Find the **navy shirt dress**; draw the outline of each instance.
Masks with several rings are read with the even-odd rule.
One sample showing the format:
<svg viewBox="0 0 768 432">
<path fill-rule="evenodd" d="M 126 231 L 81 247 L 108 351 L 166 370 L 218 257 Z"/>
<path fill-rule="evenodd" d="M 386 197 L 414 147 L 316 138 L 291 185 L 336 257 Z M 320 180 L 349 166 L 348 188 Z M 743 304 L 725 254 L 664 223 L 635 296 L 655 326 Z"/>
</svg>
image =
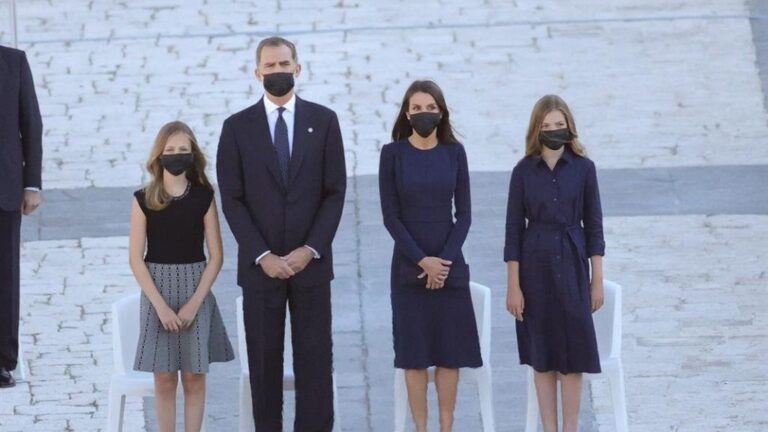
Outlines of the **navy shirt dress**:
<svg viewBox="0 0 768 432">
<path fill-rule="evenodd" d="M 461 248 L 467 236 L 471 222 L 470 188 L 466 154 L 462 145 L 440 143 L 429 151 L 415 148 L 406 138 L 383 146 L 381 153 L 379 176 L 380 195 L 384 224 L 395 241 L 391 267 L 391 294 L 395 359 L 395 368 L 423 369 L 433 366 L 451 368 L 478 367 L 482 365 L 478 336 L 469 287 L 469 268 L 465 261 Z M 418 279 L 423 270 L 416 264 L 426 256 L 439 257 L 453 262 L 443 288 L 431 290 L 426 288 L 426 278 Z"/>
<path fill-rule="evenodd" d="M 519 261 L 520 286 L 524 297 L 523 322 L 515 321 L 520 362 L 531 366 L 539 372 L 556 371 L 563 373 L 600 373 L 600 364 L 591 310 L 589 256 L 604 255 L 605 245 L 603 235 L 602 214 L 595 165 L 591 160 L 577 155 L 566 148 L 552 171 L 540 156 L 527 156 L 517 164 L 512 173 L 508 199 L 504 261 Z"/>
</svg>

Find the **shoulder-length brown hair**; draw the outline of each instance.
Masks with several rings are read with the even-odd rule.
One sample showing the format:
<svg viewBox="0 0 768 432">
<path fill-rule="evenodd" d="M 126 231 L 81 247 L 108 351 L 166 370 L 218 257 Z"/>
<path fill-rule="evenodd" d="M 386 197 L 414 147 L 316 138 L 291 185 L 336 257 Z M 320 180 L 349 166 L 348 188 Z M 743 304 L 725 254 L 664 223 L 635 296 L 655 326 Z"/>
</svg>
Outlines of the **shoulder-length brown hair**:
<svg viewBox="0 0 768 432">
<path fill-rule="evenodd" d="M 539 135 L 545 116 L 552 111 L 558 110 L 563 113 L 566 120 L 566 125 L 570 132 L 572 138 L 570 143 L 566 144 L 572 152 L 580 156 L 586 157 L 586 150 L 579 140 L 574 118 L 569 108 L 563 99 L 556 95 L 545 95 L 535 103 L 526 136 L 526 156 L 541 154 L 542 149 L 542 145 L 539 141 Z"/>
<path fill-rule="evenodd" d="M 410 98 L 416 93 L 423 92 L 431 95 L 434 99 L 441 113 L 441 120 L 437 127 L 437 137 L 439 142 L 451 144 L 460 143 L 455 136 L 454 131 L 451 125 L 449 111 L 442 91 L 436 83 L 430 80 L 416 80 L 407 89 L 402 101 L 400 110 L 395 122 L 392 132 L 392 139 L 395 141 L 409 137 L 413 132 L 410 122 L 406 115 L 409 108 Z"/>
<path fill-rule="evenodd" d="M 192 168 L 186 171 L 186 178 L 193 184 L 204 186 L 213 191 L 213 189 L 205 173 L 206 160 L 190 127 L 181 121 L 174 121 L 164 125 L 158 133 L 146 164 L 146 168 L 151 178 L 149 183 L 144 189 L 147 208 L 154 210 L 161 210 L 168 206 L 172 198 L 163 187 L 163 180 L 164 170 L 160 162 L 160 158 L 169 139 L 176 134 L 184 134 L 189 140 L 194 160 Z"/>
</svg>

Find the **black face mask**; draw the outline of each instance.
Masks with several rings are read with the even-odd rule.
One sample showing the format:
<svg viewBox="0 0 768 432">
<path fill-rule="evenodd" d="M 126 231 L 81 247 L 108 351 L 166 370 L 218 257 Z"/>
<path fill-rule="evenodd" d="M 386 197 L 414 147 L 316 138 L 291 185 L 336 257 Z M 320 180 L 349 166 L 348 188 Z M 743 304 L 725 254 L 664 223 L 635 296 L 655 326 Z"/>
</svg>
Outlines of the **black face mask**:
<svg viewBox="0 0 768 432">
<path fill-rule="evenodd" d="M 427 137 L 436 129 L 440 122 L 442 117 L 440 113 L 428 112 L 421 112 L 423 113 L 412 114 L 410 117 L 410 123 L 414 131 L 423 138 Z"/>
<path fill-rule="evenodd" d="M 563 147 L 567 143 L 571 142 L 571 136 L 570 132 L 568 128 L 561 128 L 561 129 L 545 131 L 540 131 L 539 136 L 539 140 L 543 145 L 552 150 L 556 151 Z"/>
<path fill-rule="evenodd" d="M 263 75 L 263 84 L 266 91 L 270 94 L 276 97 L 282 97 L 289 93 L 294 87 L 294 74 L 290 72 L 277 72 L 266 75 Z"/>
<path fill-rule="evenodd" d="M 175 177 L 187 171 L 192 167 L 194 160 L 194 155 L 191 153 L 184 153 L 180 154 L 160 155 L 160 163 L 162 167 Z"/>
</svg>

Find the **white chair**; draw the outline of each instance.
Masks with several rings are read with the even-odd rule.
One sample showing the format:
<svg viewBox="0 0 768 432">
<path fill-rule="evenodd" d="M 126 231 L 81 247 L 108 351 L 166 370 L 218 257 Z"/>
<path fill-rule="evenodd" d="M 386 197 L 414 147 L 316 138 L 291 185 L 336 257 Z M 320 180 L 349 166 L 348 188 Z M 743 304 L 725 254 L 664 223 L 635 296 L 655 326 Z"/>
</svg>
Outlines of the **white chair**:
<svg viewBox="0 0 768 432">
<path fill-rule="evenodd" d="M 21 342 L 21 336 L 19 333 L 18 340 L 18 347 L 17 364 L 17 368 L 19 372 L 19 376 L 22 381 L 26 381 L 26 370 L 23 353 L 23 346 Z"/>
<path fill-rule="evenodd" d="M 477 385 L 483 426 L 483 432 L 495 432 L 495 426 L 493 409 L 491 367 L 490 360 L 491 334 L 491 292 L 489 288 L 471 281 L 470 288 L 472 301 L 478 332 L 483 366 L 479 368 L 460 368 L 460 380 L 467 379 L 475 381 Z M 394 388 L 395 413 L 394 417 L 395 427 L 395 432 L 404 432 L 406 426 L 407 400 L 408 400 L 404 369 L 395 369 Z M 434 368 L 429 368 L 428 373 L 430 381 L 434 381 Z"/>
<path fill-rule="evenodd" d="M 0 3 L 7 3 L 9 11 L 9 16 L 10 22 L 8 26 L 11 40 L 11 44 L 9 46 L 16 48 L 18 46 L 17 25 L 16 0 L 2 0 Z"/>
<path fill-rule="evenodd" d="M 147 397 L 154 397 L 154 378 L 152 373 L 132 370 L 139 336 L 140 292 L 123 298 L 112 304 L 112 337 L 114 370 L 109 387 L 108 432 L 122 432 L 122 428 L 126 396 Z M 177 394 L 183 394 L 183 388 L 180 382 L 177 387 Z M 201 431 L 205 431 L 205 417 Z"/>
<path fill-rule="evenodd" d="M 628 424 L 626 408 L 623 368 L 621 357 L 622 335 L 622 306 L 621 285 L 604 279 L 604 305 L 592 315 L 596 332 L 602 374 L 583 374 L 584 380 L 597 379 L 604 376 L 609 379 L 614 410 L 615 428 L 616 432 L 628 432 Z M 539 421 L 539 410 L 534 381 L 532 368 L 528 367 L 528 394 L 526 432 L 536 432 Z"/>
<path fill-rule="evenodd" d="M 254 422 L 248 358 L 243 311 L 243 299 L 240 295 L 236 300 L 238 347 L 241 368 L 240 383 L 240 392 L 239 427 L 239 432 L 249 432 L 254 430 Z M 283 390 L 295 390 L 295 380 L 293 372 L 292 347 L 289 336 L 288 338 L 289 342 L 285 344 L 284 359 L 284 367 Z M 338 406 L 338 392 L 336 384 L 336 376 L 334 372 L 333 377 L 333 398 L 334 420 L 333 432 L 341 432 L 341 427 L 340 414 Z"/>
</svg>

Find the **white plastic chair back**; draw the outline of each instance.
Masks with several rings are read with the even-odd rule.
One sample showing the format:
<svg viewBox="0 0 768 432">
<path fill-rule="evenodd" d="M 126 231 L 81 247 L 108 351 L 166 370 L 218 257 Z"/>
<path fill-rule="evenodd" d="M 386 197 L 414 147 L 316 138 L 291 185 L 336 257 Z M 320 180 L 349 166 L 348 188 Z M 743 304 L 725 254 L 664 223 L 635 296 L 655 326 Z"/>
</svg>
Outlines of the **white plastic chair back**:
<svg viewBox="0 0 768 432">
<path fill-rule="evenodd" d="M 604 279 L 604 304 L 598 311 L 593 314 L 593 320 L 597 338 L 598 350 L 601 361 L 613 358 L 619 358 L 622 341 L 622 333 L 621 310 L 622 310 L 621 285 Z"/>
<path fill-rule="evenodd" d="M 113 303 L 112 308 L 113 330 L 112 336 L 114 367 L 114 372 L 120 374 L 124 374 L 132 372 L 139 336 L 140 293 L 135 293 L 121 299 Z"/>
<path fill-rule="evenodd" d="M 26 376 L 26 367 L 23 353 L 24 349 L 24 345 L 23 345 L 20 332 L 18 338 L 18 346 L 17 365 L 17 369 L 19 373 L 19 376 L 22 381 L 26 381 L 27 377 Z"/>
<path fill-rule="evenodd" d="M 583 374 L 585 380 L 607 378 L 610 384 L 615 426 L 616 432 L 626 432 L 628 428 L 623 371 L 621 356 L 622 332 L 622 290 L 620 284 L 604 279 L 604 305 L 592 315 L 595 329 L 602 371 L 600 374 Z M 528 396 L 525 432 L 533 432 L 537 430 L 539 411 L 534 382 L 533 368 L 528 367 Z"/>
<path fill-rule="evenodd" d="M 7 15 L 8 22 L 1 27 L 0 33 L 3 36 L 0 42 L 4 45 L 17 48 L 18 46 L 16 0 L 0 0 L 0 16 L 6 17 Z"/>
<path fill-rule="evenodd" d="M 238 349 L 241 370 L 244 372 L 249 372 L 249 368 L 247 348 L 244 325 L 243 304 L 243 296 L 236 297 L 236 311 L 237 327 Z"/>
<path fill-rule="evenodd" d="M 479 368 L 460 368 L 460 380 L 469 379 L 477 382 L 483 428 L 483 432 L 495 432 L 495 425 L 493 407 L 491 366 L 490 361 L 491 335 L 491 293 L 490 288 L 470 281 L 470 294 L 475 317 L 483 366 Z M 395 369 L 394 386 L 394 424 L 396 432 L 405 432 L 407 407 L 407 394 L 404 369 Z M 434 380 L 434 368 L 429 368 L 428 373 L 428 380 Z"/>
<path fill-rule="evenodd" d="M 470 289 L 478 333 L 482 359 L 484 364 L 489 364 L 490 361 L 491 335 L 490 309 L 491 297 L 490 289 L 487 287 L 474 282 L 470 282 Z"/>
</svg>

